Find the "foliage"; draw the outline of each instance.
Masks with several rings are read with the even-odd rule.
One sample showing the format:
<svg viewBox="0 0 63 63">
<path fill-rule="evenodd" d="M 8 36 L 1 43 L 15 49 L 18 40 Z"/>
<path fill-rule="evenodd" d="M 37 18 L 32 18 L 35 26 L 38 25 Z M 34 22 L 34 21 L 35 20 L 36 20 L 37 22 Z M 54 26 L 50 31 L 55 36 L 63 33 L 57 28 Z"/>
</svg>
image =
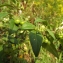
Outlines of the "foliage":
<svg viewBox="0 0 63 63">
<path fill-rule="evenodd" d="M 60 63 L 62 62 L 61 60 L 62 56 L 63 44 L 63 29 L 62 24 L 63 26 L 62 22 L 63 18 L 62 19 L 63 13 L 63 1 L 57 0 L 31 0 L 33 1 L 29 0 L 10 0 L 4 1 L 6 0 L 1 0 L 0 5 L 0 46 L 1 44 L 0 49 L 0 56 L 1 58 L 0 63 L 22 63 L 20 62 L 27 63 L 31 63 L 38 62 L 38 60 L 41 55 L 42 54 L 43 57 L 43 54 L 42 53 L 43 52 L 47 54 L 48 53 L 50 53 L 50 57 L 54 57 L 55 60 Z M 41 59 L 44 60 L 44 57 Z M 41 52 L 41 49 L 43 51 Z M 31 50 L 32 48 L 32 52 Z M 48 61 L 49 63 L 49 60 Z"/>
</svg>

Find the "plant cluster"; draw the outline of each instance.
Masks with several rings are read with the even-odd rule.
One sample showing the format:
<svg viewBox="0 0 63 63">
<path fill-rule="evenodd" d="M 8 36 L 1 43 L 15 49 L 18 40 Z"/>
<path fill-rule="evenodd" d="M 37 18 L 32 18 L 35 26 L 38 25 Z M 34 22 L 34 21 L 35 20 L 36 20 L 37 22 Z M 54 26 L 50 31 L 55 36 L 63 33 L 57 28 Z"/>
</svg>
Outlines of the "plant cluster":
<svg viewBox="0 0 63 63">
<path fill-rule="evenodd" d="M 1 58 L 0 62 L 3 63 L 33 63 L 37 62 L 36 63 L 40 60 L 40 61 L 45 59 L 44 58 L 46 57 L 40 57 L 42 56 L 47 56 L 47 57 L 45 58 L 54 58 L 53 60 L 54 63 L 58 63 L 59 61 L 59 63 L 63 62 L 62 60 L 63 50 L 62 52 L 63 48 L 63 21 L 62 23 L 63 17 L 62 19 L 63 13 L 63 1 L 57 0 L 31 0 L 33 1 L 29 0 L 10 0 L 4 1 L 6 0 L 1 0 L 0 5 L 0 46 L 1 44 L 0 49 L 0 60 Z M 51 62 L 50 63 L 53 61 L 51 59 L 50 60 Z M 43 61 L 43 63 L 47 63 L 44 61 Z M 49 61 L 48 59 L 47 61 Z M 48 56 L 47 55 L 50 55 Z"/>
</svg>

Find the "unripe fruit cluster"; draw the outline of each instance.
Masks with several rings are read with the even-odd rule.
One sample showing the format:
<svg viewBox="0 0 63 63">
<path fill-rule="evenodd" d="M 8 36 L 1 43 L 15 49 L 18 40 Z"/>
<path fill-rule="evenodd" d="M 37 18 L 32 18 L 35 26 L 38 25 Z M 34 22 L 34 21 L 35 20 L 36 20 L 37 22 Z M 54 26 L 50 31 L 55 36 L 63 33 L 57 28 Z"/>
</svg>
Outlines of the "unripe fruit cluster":
<svg viewBox="0 0 63 63">
<path fill-rule="evenodd" d="M 20 25 L 24 24 L 24 23 L 23 19 L 22 21 L 18 19 L 16 19 L 15 22 L 15 24 L 22 24 Z"/>
</svg>

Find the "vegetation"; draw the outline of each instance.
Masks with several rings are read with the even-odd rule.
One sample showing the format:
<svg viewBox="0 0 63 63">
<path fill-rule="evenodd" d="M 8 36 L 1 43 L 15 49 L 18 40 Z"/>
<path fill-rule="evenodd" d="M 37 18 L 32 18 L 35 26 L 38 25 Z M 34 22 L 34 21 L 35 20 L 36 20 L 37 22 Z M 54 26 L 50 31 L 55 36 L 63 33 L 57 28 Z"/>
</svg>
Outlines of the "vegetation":
<svg viewBox="0 0 63 63">
<path fill-rule="evenodd" d="M 40 1 L 36 0 L 0 0 L 0 63 L 63 63 L 63 20 L 62 22 L 63 18 L 63 1 L 59 0 L 38 0 Z"/>
</svg>

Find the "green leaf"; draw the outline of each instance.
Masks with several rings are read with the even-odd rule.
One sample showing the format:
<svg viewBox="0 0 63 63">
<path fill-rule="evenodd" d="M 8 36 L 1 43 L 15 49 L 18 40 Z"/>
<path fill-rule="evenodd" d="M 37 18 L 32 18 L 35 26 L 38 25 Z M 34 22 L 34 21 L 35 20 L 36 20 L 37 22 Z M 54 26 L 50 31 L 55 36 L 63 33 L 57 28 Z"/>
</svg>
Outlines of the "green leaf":
<svg viewBox="0 0 63 63">
<path fill-rule="evenodd" d="M 42 47 L 44 48 L 51 53 L 56 57 L 59 58 L 58 52 L 57 51 L 53 43 L 52 42 L 49 44 L 44 42 L 43 44 L 42 42 Z"/>
<path fill-rule="evenodd" d="M 60 39 L 59 40 L 60 44 L 61 43 L 63 49 L 63 38 L 62 38 Z"/>
<path fill-rule="evenodd" d="M 2 61 L 3 57 L 2 59 L 3 55 L 3 45 L 0 45 L 0 63 L 4 63 Z"/>
<path fill-rule="evenodd" d="M 9 28 L 12 29 L 13 29 L 14 25 L 14 19 L 10 19 L 9 22 Z"/>
<path fill-rule="evenodd" d="M 13 30 L 16 31 L 18 30 L 18 26 L 14 25 Z"/>
<path fill-rule="evenodd" d="M 3 22 L 0 22 L 0 27 L 3 27 Z"/>
<path fill-rule="evenodd" d="M 3 51 L 4 50 L 0 51 L 0 63 L 4 63 L 2 62 L 3 56 Z"/>
<path fill-rule="evenodd" d="M 35 29 L 35 26 L 33 24 L 26 22 L 22 25 L 22 29 L 29 29 L 27 30 L 31 29 Z"/>
<path fill-rule="evenodd" d="M 10 19 L 9 22 L 9 28 L 12 30 L 17 31 L 18 30 L 18 26 L 15 25 L 14 20 L 15 19 Z"/>
<path fill-rule="evenodd" d="M 13 3 L 16 3 L 16 0 L 12 0 Z"/>
<path fill-rule="evenodd" d="M 53 39 L 56 39 L 54 34 L 53 33 L 53 32 L 48 29 L 46 29 L 46 30 Z"/>
<path fill-rule="evenodd" d="M 15 8 L 11 5 L 9 4 L 4 3 L 6 4 L 1 4 L 0 7 L 6 6 L 12 8 L 12 7 Z"/>
<path fill-rule="evenodd" d="M 4 50 L 3 49 L 2 45 L 0 45 L 0 51 Z"/>
<path fill-rule="evenodd" d="M 36 18 L 35 23 L 41 22 L 45 21 L 40 18 Z"/>
<path fill-rule="evenodd" d="M 18 44 L 18 40 L 15 38 L 10 38 L 9 41 L 10 39 L 10 43 L 14 44 Z"/>
<path fill-rule="evenodd" d="M 37 57 L 39 53 L 42 43 L 42 39 L 41 34 L 39 34 L 35 32 L 30 32 L 29 37 L 32 48 L 35 55 Z"/>
<path fill-rule="evenodd" d="M 8 4 L 4 3 L 6 4 L 1 4 L 0 7 L 4 7 L 5 6 L 10 9 L 14 9 L 13 10 L 17 9 L 17 7 L 13 5 L 11 5 L 7 3 Z"/>
<path fill-rule="evenodd" d="M 0 19 L 4 18 L 4 17 L 8 16 L 8 13 L 6 12 L 0 12 Z"/>
</svg>

